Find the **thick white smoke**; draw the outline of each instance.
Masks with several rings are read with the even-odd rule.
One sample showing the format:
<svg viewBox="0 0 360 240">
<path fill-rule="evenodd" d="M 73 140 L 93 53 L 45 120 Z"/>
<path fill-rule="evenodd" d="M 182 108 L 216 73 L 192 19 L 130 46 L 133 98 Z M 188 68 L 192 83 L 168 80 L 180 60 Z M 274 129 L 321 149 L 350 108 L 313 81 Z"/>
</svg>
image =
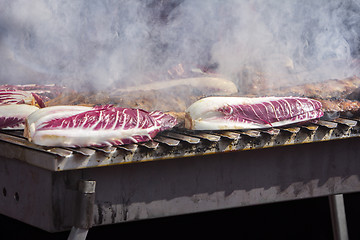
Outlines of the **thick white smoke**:
<svg viewBox="0 0 360 240">
<path fill-rule="evenodd" d="M 219 63 L 222 72 L 231 76 L 238 76 L 243 69 L 250 69 L 249 73 L 264 72 L 268 80 L 274 84 L 278 83 L 285 84 L 299 84 L 306 81 L 318 81 L 333 78 L 344 78 L 359 72 L 359 68 L 353 66 L 354 57 L 350 48 L 359 49 L 359 42 L 350 44 L 353 39 L 359 39 L 360 28 L 355 29 L 353 25 L 346 23 L 348 19 L 353 18 L 353 24 L 360 22 L 359 5 L 349 1 L 329 1 L 325 0 L 315 1 L 269 1 L 255 0 L 245 4 L 239 1 L 228 2 L 227 16 L 233 19 L 230 30 L 226 31 L 222 41 L 217 42 L 212 49 L 213 59 Z M 250 75 L 248 79 L 239 79 L 240 89 L 242 82 L 251 80 L 255 77 Z"/>
<path fill-rule="evenodd" d="M 140 1 L 52 1 L 38 0 L 32 1 L 21 0 L 17 1 L 1 1 L 1 48 L 2 64 L 0 76 L 2 81 L 49 81 L 47 82 L 58 81 L 63 84 L 86 88 L 90 86 L 97 88 L 103 88 L 112 85 L 114 81 L 118 80 L 130 72 L 141 72 L 142 64 L 148 61 L 149 49 L 145 44 L 149 37 L 149 28 L 146 22 L 147 17 L 144 4 Z"/>
<path fill-rule="evenodd" d="M 124 0 L 32 0 L 0 0 L 0 83 L 59 83 L 79 89 L 102 89 L 140 83 L 150 75 L 152 77 L 178 63 L 188 64 L 192 66 L 211 64 L 221 73 L 238 83 L 241 91 L 244 82 L 252 81 L 251 75 L 243 75 L 244 69 L 251 72 L 266 72 L 274 82 L 278 78 L 286 79 L 290 83 L 347 77 L 360 72 L 354 61 L 359 52 L 360 20 L 360 6 L 357 0 L 335 1 L 288 0 L 278 1 L 254 0 L 217 0 L 201 1 L 179 0 L 148 1 Z"/>
</svg>

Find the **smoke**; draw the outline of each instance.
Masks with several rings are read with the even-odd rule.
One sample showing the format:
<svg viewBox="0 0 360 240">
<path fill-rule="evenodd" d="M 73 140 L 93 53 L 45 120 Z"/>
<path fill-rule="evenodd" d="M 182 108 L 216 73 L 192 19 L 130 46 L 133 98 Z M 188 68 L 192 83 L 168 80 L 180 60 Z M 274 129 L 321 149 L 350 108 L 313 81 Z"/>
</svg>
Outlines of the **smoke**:
<svg viewBox="0 0 360 240">
<path fill-rule="evenodd" d="M 222 72 L 232 77 L 239 76 L 239 88 L 245 82 L 256 78 L 258 72 L 265 73 L 269 85 L 298 84 L 309 81 L 313 82 L 333 78 L 344 78 L 359 72 L 359 66 L 353 67 L 353 59 L 358 56 L 360 29 L 356 24 L 360 21 L 359 5 L 351 1 L 308 1 L 252 1 L 247 5 L 237 1 L 229 3 L 227 14 L 232 17 L 232 26 L 225 34 L 222 41 L 217 42 L 212 49 L 213 59 L 219 63 Z M 246 75 L 241 74 L 244 68 L 248 70 Z M 230 9 L 237 9 L 235 12 Z"/>
<path fill-rule="evenodd" d="M 277 83 L 279 79 L 284 79 L 291 84 L 308 81 L 316 81 L 331 78 L 343 78 L 358 73 L 360 67 L 353 62 L 359 56 L 360 30 L 359 23 L 360 5 L 356 0 L 336 1 L 321 0 L 317 1 L 306 0 L 298 1 L 289 0 L 277 1 L 253 0 L 246 1 L 234 0 L 222 1 L 218 0 L 200 1 L 180 0 L 146 1 L 124 0 L 60 0 L 0 0 L 0 83 L 57 83 L 78 89 L 105 89 L 140 84 L 148 80 L 149 76 L 162 79 L 160 74 L 176 64 L 180 63 L 195 67 L 208 65 L 216 66 L 218 72 L 238 83 L 240 89 L 253 79 L 257 72 L 265 72 L 272 83 Z"/>
<path fill-rule="evenodd" d="M 146 43 L 149 36 L 149 27 L 146 22 L 145 6 L 141 2 L 130 1 L 31 1 L 21 0 L 23 1 L 1 1 L 1 46 L 2 58 L 1 80 L 10 82 L 19 80 L 38 81 L 56 81 L 68 85 L 73 85 L 78 88 L 91 86 L 95 88 L 103 88 L 109 86 L 130 72 L 141 72 L 144 62 L 148 62 L 149 49 Z"/>
</svg>

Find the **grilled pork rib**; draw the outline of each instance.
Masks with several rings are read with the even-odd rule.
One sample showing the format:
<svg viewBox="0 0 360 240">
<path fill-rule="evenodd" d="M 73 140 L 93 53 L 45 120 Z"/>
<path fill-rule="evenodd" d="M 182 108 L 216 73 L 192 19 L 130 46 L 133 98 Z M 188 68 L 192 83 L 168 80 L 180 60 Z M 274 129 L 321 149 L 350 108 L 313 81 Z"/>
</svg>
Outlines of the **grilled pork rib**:
<svg viewBox="0 0 360 240">
<path fill-rule="evenodd" d="M 148 141 L 152 139 L 160 131 L 171 128 L 176 125 L 176 119 L 159 111 L 149 112 L 139 109 L 113 107 L 108 105 L 98 107 L 60 106 L 50 107 L 41 109 L 35 112 L 28 117 L 24 134 L 29 140 L 39 145 L 52 146 L 78 147 L 118 145 Z"/>
<path fill-rule="evenodd" d="M 191 105 L 186 112 L 185 127 L 194 130 L 213 130 L 236 129 L 256 129 L 261 128 L 276 127 L 294 123 L 306 121 L 319 118 L 323 115 L 321 103 L 318 101 L 306 98 L 294 97 L 266 97 L 254 98 L 232 97 L 208 97 L 200 100 Z"/>
</svg>

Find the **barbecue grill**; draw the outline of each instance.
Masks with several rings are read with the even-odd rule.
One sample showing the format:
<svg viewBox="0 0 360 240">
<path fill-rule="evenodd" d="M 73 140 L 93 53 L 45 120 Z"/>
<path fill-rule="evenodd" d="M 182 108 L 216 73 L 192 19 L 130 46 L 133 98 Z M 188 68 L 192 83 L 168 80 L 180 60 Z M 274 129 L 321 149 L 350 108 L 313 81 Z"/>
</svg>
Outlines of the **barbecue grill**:
<svg viewBox="0 0 360 240">
<path fill-rule="evenodd" d="M 322 196 L 330 196 L 333 212 L 335 236 L 340 238 L 346 235 L 346 222 L 338 220 L 344 215 L 341 193 L 360 191 L 360 164 L 358 160 L 360 156 L 360 118 L 338 118 L 330 121 L 322 120 L 278 128 L 255 130 L 193 131 L 180 128 L 162 132 L 155 137 L 153 141 L 119 146 L 103 147 L 72 148 L 39 146 L 29 142 L 22 135 L 23 131 L 0 131 L 1 156 L 0 167 L 0 179 L 2 194 L 0 204 L 0 213 L 50 232 L 58 232 L 73 229 L 69 237 L 73 239 L 81 239 L 90 227 L 115 223 L 251 205 Z"/>
</svg>

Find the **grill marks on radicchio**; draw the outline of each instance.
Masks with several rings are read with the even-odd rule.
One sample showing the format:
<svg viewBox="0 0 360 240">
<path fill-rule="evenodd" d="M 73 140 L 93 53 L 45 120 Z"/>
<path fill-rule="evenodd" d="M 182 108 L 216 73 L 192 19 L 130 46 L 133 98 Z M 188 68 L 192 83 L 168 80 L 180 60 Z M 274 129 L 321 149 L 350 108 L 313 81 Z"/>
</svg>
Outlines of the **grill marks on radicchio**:
<svg viewBox="0 0 360 240">
<path fill-rule="evenodd" d="M 188 108 L 185 124 L 187 128 L 198 130 L 240 129 L 249 129 L 275 127 L 281 126 L 289 124 L 307 121 L 319 118 L 323 116 L 322 106 L 320 102 L 312 99 L 295 97 L 269 97 L 253 98 L 231 97 L 212 97 L 205 98 L 196 102 Z"/>
<path fill-rule="evenodd" d="M 24 135 L 31 141 L 39 145 L 52 146 L 81 147 L 88 146 L 97 146 L 118 145 L 148 141 L 155 137 L 158 132 L 171 128 L 176 125 L 176 119 L 159 111 L 149 112 L 140 109 L 124 108 L 108 106 L 98 106 L 93 108 L 87 107 L 80 109 L 76 106 L 61 106 L 44 108 L 32 114 L 28 117 L 27 124 Z"/>
</svg>

